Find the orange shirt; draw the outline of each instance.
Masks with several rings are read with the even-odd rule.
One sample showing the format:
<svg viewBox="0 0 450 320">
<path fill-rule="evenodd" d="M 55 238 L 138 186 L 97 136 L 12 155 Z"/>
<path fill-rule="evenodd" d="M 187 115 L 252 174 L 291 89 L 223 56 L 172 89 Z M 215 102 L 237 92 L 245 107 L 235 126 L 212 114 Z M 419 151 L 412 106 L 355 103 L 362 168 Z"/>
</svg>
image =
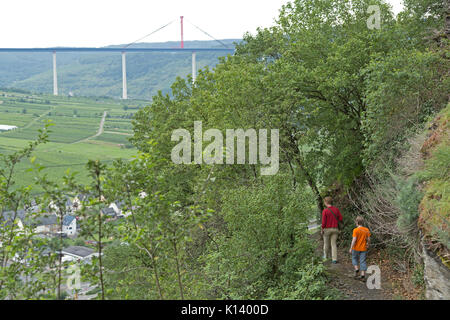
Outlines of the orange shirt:
<svg viewBox="0 0 450 320">
<path fill-rule="evenodd" d="M 369 229 L 365 227 L 359 226 L 353 230 L 353 237 L 356 237 L 356 241 L 353 247 L 353 250 L 360 251 L 367 251 L 367 240 L 371 235 Z"/>
</svg>

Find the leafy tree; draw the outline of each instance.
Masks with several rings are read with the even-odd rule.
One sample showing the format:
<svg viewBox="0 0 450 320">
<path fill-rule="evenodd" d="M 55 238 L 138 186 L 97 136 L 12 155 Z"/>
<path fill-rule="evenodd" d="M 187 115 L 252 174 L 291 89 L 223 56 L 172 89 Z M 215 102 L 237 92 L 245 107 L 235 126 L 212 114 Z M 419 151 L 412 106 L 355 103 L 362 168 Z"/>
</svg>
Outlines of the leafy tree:
<svg viewBox="0 0 450 320">
<path fill-rule="evenodd" d="M 39 218 L 40 213 L 33 213 L 28 210 L 31 206 L 31 186 L 19 187 L 16 183 L 17 166 L 26 159 L 30 159 L 37 146 L 48 141 L 50 122 L 43 129 L 39 130 L 39 134 L 36 140 L 29 143 L 27 147 L 7 155 L 0 154 L 0 212 L 2 213 L 0 221 L 0 261 L 1 265 L 0 272 L 0 298 L 5 299 L 27 299 L 38 298 L 48 293 L 53 296 L 51 289 L 52 271 L 47 268 L 53 264 L 56 255 L 44 254 L 47 246 L 46 241 L 35 237 L 34 221 Z M 18 215 L 21 208 L 26 210 L 23 216 Z"/>
<path fill-rule="evenodd" d="M 79 221 L 81 231 L 80 234 L 86 238 L 95 242 L 97 250 L 98 256 L 93 258 L 90 264 L 86 264 L 83 269 L 84 278 L 92 283 L 100 286 L 100 298 L 104 300 L 106 291 L 104 277 L 103 254 L 104 239 L 107 239 L 111 234 L 112 225 L 105 221 L 109 218 L 103 214 L 102 209 L 106 207 L 106 200 L 104 196 L 103 186 L 104 180 L 104 173 L 107 166 L 96 160 L 89 160 L 86 166 L 92 179 L 91 185 L 87 186 L 78 186 L 76 190 L 85 195 L 85 199 L 81 201 L 82 205 L 80 212 L 81 219 Z"/>
</svg>

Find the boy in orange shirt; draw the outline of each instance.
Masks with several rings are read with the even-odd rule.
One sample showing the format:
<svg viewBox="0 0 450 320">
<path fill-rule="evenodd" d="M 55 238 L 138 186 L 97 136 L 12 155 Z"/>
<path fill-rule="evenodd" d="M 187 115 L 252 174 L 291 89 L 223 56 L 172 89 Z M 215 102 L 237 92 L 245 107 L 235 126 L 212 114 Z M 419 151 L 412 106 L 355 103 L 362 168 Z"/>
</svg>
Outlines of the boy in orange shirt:
<svg viewBox="0 0 450 320">
<path fill-rule="evenodd" d="M 353 237 L 350 249 L 349 251 L 352 255 L 352 263 L 354 267 L 355 271 L 355 278 L 358 278 L 359 271 L 361 271 L 361 275 L 359 278 L 364 281 L 365 277 L 365 272 L 367 269 L 366 260 L 367 254 L 367 250 L 369 246 L 370 240 L 371 235 L 369 229 L 363 226 L 365 220 L 360 216 L 356 216 L 355 222 L 357 227 L 353 231 Z"/>
</svg>

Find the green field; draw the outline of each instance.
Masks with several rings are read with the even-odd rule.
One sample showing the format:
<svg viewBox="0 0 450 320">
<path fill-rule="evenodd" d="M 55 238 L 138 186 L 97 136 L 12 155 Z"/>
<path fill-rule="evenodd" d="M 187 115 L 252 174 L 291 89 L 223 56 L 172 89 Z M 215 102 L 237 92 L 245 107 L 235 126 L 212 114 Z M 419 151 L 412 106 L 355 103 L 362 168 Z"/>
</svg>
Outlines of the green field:
<svg viewBox="0 0 450 320">
<path fill-rule="evenodd" d="M 39 146 L 35 151 L 36 161 L 46 167 L 44 172 L 54 179 L 59 179 L 68 169 L 78 172 L 79 181 L 85 183 L 89 181 L 86 172 L 85 166 L 88 160 L 100 160 L 106 163 L 110 163 L 115 159 L 132 159 L 137 152 L 128 140 L 132 135 L 131 117 L 138 111 L 138 107 L 147 104 L 143 101 L 124 101 L 109 99 L 95 99 L 67 97 L 57 97 L 49 95 L 41 95 L 0 91 L 0 125 L 11 125 L 19 127 L 11 131 L 0 131 L 0 154 L 7 154 L 27 146 L 29 142 L 36 138 L 39 131 L 49 119 L 55 124 L 51 127 L 50 142 Z M 17 166 L 17 180 L 19 185 L 33 184 L 33 173 L 26 170 L 32 166 L 27 160 Z M 99 131 L 101 121 L 105 111 L 106 113 L 103 130 Z"/>
</svg>

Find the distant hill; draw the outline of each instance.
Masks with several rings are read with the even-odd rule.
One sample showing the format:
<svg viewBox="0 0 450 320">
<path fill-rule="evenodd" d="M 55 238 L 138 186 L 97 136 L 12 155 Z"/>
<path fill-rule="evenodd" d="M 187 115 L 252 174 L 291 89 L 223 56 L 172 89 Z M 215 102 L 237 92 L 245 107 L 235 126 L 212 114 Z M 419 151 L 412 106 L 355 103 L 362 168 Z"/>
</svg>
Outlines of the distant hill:
<svg viewBox="0 0 450 320">
<path fill-rule="evenodd" d="M 58 87 L 60 95 L 68 95 L 70 91 L 77 96 L 106 96 L 116 98 L 120 98 L 122 94 L 122 82 L 121 55 L 116 53 L 57 53 Z M 192 72 L 191 59 L 191 53 L 174 53 L 156 52 L 154 53 L 127 53 L 127 75 L 128 97 L 138 99 L 149 99 L 159 91 L 168 92 L 171 85 L 177 76 L 185 77 Z M 0 87 L 7 88 L 17 88 L 40 93 L 51 93 L 53 89 L 52 78 L 52 59 L 50 53 L 0 53 Z M 217 63 L 220 56 L 227 55 L 222 52 L 198 52 L 197 57 L 197 69 L 207 66 L 214 67 Z M 217 48 L 222 47 L 217 41 L 185 41 L 185 48 Z M 164 47 L 175 48 L 179 47 L 179 42 L 166 42 L 164 43 L 141 43 L 133 44 L 132 47 L 160 48 Z M 231 49 L 236 41 L 240 43 L 240 39 L 220 40 Z M 124 45 L 115 45 L 109 47 L 121 47 Z"/>
</svg>

